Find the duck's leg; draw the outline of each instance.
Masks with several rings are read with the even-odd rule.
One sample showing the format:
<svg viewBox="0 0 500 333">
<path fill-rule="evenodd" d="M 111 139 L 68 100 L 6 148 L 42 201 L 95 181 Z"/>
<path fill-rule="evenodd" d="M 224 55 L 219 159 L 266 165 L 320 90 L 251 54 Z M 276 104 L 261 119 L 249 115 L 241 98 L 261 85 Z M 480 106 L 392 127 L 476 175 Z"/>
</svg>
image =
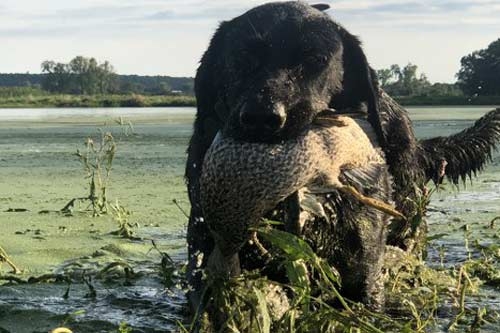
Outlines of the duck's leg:
<svg viewBox="0 0 500 333">
<path fill-rule="evenodd" d="M 269 259 L 271 258 L 271 254 L 270 253 L 262 244 L 259 240 L 257 236 L 257 232 L 252 232 L 251 238 L 249 242 L 255 245 L 259 251 L 262 257 Z"/>
<path fill-rule="evenodd" d="M 394 217 L 400 218 L 406 221 L 406 217 L 392 206 L 380 200 L 368 197 L 360 193 L 355 187 L 348 185 L 343 185 L 337 189 L 344 193 L 350 194 L 362 203 L 369 206 L 388 214 Z"/>
</svg>

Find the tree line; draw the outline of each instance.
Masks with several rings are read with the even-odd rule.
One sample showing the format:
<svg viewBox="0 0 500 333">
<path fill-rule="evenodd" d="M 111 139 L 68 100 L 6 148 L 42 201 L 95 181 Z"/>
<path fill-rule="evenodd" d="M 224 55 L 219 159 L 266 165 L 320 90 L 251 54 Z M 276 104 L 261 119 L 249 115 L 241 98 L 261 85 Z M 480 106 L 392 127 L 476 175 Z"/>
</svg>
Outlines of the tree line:
<svg viewBox="0 0 500 333">
<path fill-rule="evenodd" d="M 179 93 L 190 95 L 193 94 L 194 84 L 192 78 L 173 78 L 157 76 L 156 77 L 132 75 L 117 75 L 112 65 L 107 61 L 100 63 L 94 58 L 89 58 L 77 56 L 68 63 L 62 63 L 51 61 L 44 61 L 41 66 L 45 76 L 41 84 L 42 89 L 52 92 L 58 93 L 81 94 L 83 95 L 135 93 L 157 95 L 165 95 Z"/>
<path fill-rule="evenodd" d="M 132 93 L 146 95 L 173 95 L 177 94 L 188 95 L 194 95 L 194 79 L 189 77 L 123 75 L 116 74 L 112 65 L 107 61 L 100 63 L 94 58 L 88 58 L 79 56 L 66 63 L 57 62 L 50 60 L 45 61 L 41 64 L 42 74 L 0 74 L 0 87 L 28 87 L 53 93 L 83 95 L 106 94 L 128 94 Z"/>
<path fill-rule="evenodd" d="M 431 84 L 424 73 L 418 75 L 418 66 L 410 63 L 403 67 L 396 64 L 389 68 L 377 70 L 377 74 L 381 87 L 389 94 L 395 96 L 470 96 L 474 97 L 483 96 L 500 96 L 500 38 L 490 44 L 487 48 L 476 51 L 461 58 L 461 66 L 459 72 L 456 74 L 457 82 L 452 84 L 442 83 L 437 83 Z"/>
<path fill-rule="evenodd" d="M 56 62 L 51 60 L 45 61 L 41 64 L 42 72 L 46 74 L 42 84 L 43 89 L 53 93 L 64 93 L 86 95 L 104 94 L 111 93 L 117 90 L 117 80 L 115 71 L 112 65 L 107 60 L 99 64 L 95 58 L 89 58 L 77 56 L 68 63 L 64 63 Z"/>
<path fill-rule="evenodd" d="M 500 95 L 500 38 L 493 42 L 485 49 L 479 50 L 461 58 L 461 68 L 457 74 L 458 84 L 465 94 L 472 96 L 483 95 Z"/>
<path fill-rule="evenodd" d="M 458 84 L 438 83 L 431 84 L 424 73 L 418 74 L 418 66 L 410 63 L 403 67 L 396 64 L 392 65 L 390 68 L 377 70 L 377 74 L 380 86 L 390 95 L 395 96 L 461 96 L 463 93 Z"/>
<path fill-rule="evenodd" d="M 94 58 L 78 56 L 67 63 L 56 62 L 51 60 L 44 61 L 41 65 L 42 74 L 0 74 L 0 86 L 27 86 L 40 87 L 47 92 L 83 95 L 106 94 L 128 94 L 132 93 L 148 95 L 166 95 L 179 93 L 186 95 L 194 95 L 194 78 L 184 77 L 124 75 L 118 75 L 113 66 L 107 61 L 99 62 Z M 474 97 L 485 96 L 500 96 L 500 38 L 484 49 L 478 50 L 461 58 L 461 66 L 456 76 L 458 81 L 454 83 L 430 83 L 425 74 L 418 74 L 418 66 L 410 63 L 403 67 L 396 64 L 384 69 L 377 70 L 377 74 L 381 87 L 391 95 L 404 97 L 421 96 L 470 96 Z"/>
</svg>

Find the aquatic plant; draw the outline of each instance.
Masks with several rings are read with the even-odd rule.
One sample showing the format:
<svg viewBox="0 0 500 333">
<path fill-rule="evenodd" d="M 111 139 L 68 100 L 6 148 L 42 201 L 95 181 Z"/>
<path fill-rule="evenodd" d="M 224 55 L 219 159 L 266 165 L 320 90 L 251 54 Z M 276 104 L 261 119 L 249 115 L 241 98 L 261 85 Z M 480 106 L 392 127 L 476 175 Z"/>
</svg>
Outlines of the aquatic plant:
<svg viewBox="0 0 500 333">
<path fill-rule="evenodd" d="M 387 316 L 372 312 L 360 304 L 353 303 L 341 296 L 338 290 L 341 284 L 339 273 L 324 259 L 319 257 L 304 240 L 292 234 L 269 227 L 262 227 L 257 230 L 259 238 L 271 245 L 272 263 L 278 265 L 286 271 L 288 283 L 284 284 L 279 282 L 269 280 L 257 272 L 245 272 L 242 276 L 228 280 L 212 280 L 207 283 L 206 296 L 208 303 L 205 307 L 206 311 L 197 315 L 190 329 L 206 332 L 224 330 L 231 332 L 354 332 L 380 333 L 385 332 L 376 326 L 401 328 L 402 326 Z"/>
<path fill-rule="evenodd" d="M 117 333 L 129 333 L 133 332 L 133 329 L 125 322 L 123 322 L 119 325 Z"/>
<path fill-rule="evenodd" d="M 5 250 L 0 246 L 0 267 L 1 269 L 1 264 L 4 262 L 11 267 L 14 274 L 17 274 L 21 272 L 21 271 L 14 263 L 9 257 Z"/>
<path fill-rule="evenodd" d="M 88 137 L 85 143 L 85 150 L 81 151 L 79 150 L 74 154 L 82 165 L 86 176 L 89 180 L 89 195 L 82 197 L 77 197 L 70 200 L 61 210 L 62 213 L 71 214 L 76 202 L 83 201 L 90 201 L 90 205 L 93 217 L 108 213 L 108 202 L 107 191 L 110 180 L 112 168 L 117 149 L 117 141 L 111 131 L 105 131 L 101 128 L 98 128 L 98 135 L 96 138 Z M 115 123 L 120 126 L 122 136 L 127 136 L 134 131 L 131 123 L 119 118 Z"/>
<path fill-rule="evenodd" d="M 182 331 L 220 332 L 372 332 L 401 332 L 408 333 L 441 330 L 452 332 L 479 332 L 483 327 L 499 321 L 500 315 L 484 306 L 470 306 L 469 297 L 476 295 L 482 283 L 494 284 L 499 280 L 498 271 L 499 245 L 480 246 L 475 240 L 469 242 L 469 251 L 482 251 L 483 257 L 468 260 L 452 267 L 431 268 L 415 255 L 391 246 L 387 247 L 384 273 L 387 302 L 385 313 L 378 313 L 371 311 L 361 304 L 352 302 L 342 297 L 338 291 L 342 283 L 336 270 L 316 254 L 304 240 L 292 234 L 266 226 L 256 229 L 258 238 L 262 240 L 270 255 L 268 264 L 286 271 L 287 283 L 270 280 L 257 271 L 245 271 L 241 276 L 227 280 L 208 281 L 204 296 L 207 302 L 202 312 L 196 315 L 190 328 L 182 327 Z M 443 238 L 443 233 L 427 238 L 431 241 Z M 442 311 L 449 314 L 442 318 Z"/>
<path fill-rule="evenodd" d="M 119 236 L 123 238 L 136 239 L 135 234 L 133 229 L 137 227 L 137 224 L 133 224 L 128 221 L 129 217 L 132 213 L 118 202 L 117 199 L 114 204 L 109 204 L 112 214 L 113 219 L 118 225 L 118 230 L 111 232 L 111 234 Z"/>
</svg>

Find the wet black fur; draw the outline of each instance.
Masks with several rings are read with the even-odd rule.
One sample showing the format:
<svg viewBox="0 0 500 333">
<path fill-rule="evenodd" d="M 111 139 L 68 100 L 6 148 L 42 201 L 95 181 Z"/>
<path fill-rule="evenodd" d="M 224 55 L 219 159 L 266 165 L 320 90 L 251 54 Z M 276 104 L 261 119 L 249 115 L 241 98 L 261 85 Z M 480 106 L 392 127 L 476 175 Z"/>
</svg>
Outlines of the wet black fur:
<svg viewBox="0 0 500 333">
<path fill-rule="evenodd" d="M 447 175 L 453 182 L 481 169 L 500 137 L 499 110 L 491 113 L 470 129 L 453 136 L 422 141 L 416 141 L 407 112 L 378 88 L 375 76 L 368 64 L 358 39 L 317 9 L 300 2 L 281 2 L 259 6 L 230 21 L 221 23 L 201 60 L 195 80 L 195 90 L 198 104 L 193 136 L 189 144 L 186 176 L 190 201 L 192 205 L 188 229 L 188 280 L 198 292 L 201 285 L 201 274 L 196 266 L 197 255 L 202 254 L 201 267 L 205 267 L 206 260 L 213 247 L 213 240 L 203 220 L 199 197 L 199 178 L 204 155 L 219 129 L 240 140 L 274 142 L 292 137 L 311 123 L 317 114 L 327 108 L 359 110 L 366 107 L 366 116 L 373 127 L 386 156 L 393 185 L 380 189 L 377 195 L 384 197 L 391 186 L 394 191 L 393 198 L 399 210 L 405 213 L 413 212 L 406 198 L 417 196 L 416 189 L 422 188 L 429 179 L 437 180 L 437 171 L 443 159 L 448 162 Z M 248 128 L 242 125 L 240 118 L 242 112 L 248 112 L 257 117 L 274 112 L 276 105 L 282 105 L 286 115 L 285 123 L 275 131 L 261 124 L 256 128 Z M 416 232 L 404 223 L 393 223 L 396 227 L 389 231 L 389 243 L 407 249 L 406 240 Z M 359 214 L 359 210 L 350 199 L 334 195 L 332 204 L 339 217 Z M 381 228 L 384 220 L 379 216 L 374 226 L 380 244 L 372 244 L 378 254 L 383 253 L 385 234 Z M 352 290 L 374 279 L 366 275 L 366 281 L 353 284 Z M 359 294 L 346 292 L 355 299 L 363 299 L 360 294 L 365 287 L 359 287 Z M 191 304 L 199 304 L 198 293 L 191 293 Z M 345 237 L 356 228 L 347 224 Z M 346 253 L 357 255 L 354 247 Z M 345 271 L 353 270 L 347 261 Z M 332 249 L 332 255 L 338 255 L 338 249 Z M 289 216 L 296 208 L 288 210 Z M 311 224 L 320 228 L 323 224 Z"/>
<path fill-rule="evenodd" d="M 446 137 L 437 137 L 422 141 L 421 146 L 423 150 L 423 159 L 422 163 L 427 177 L 437 183 L 441 183 L 442 179 L 438 173 L 442 159 L 447 162 L 445 176 L 453 183 L 458 185 L 460 179 L 464 182 L 483 169 L 486 163 L 491 160 L 493 150 L 495 146 L 500 140 L 500 108 L 490 112 L 475 122 L 474 125 L 456 134 Z"/>
<path fill-rule="evenodd" d="M 328 15 L 315 8 L 300 2 L 272 3 L 257 7 L 230 21 L 221 23 L 201 60 L 195 81 L 195 90 L 198 108 L 193 133 L 188 150 L 186 176 L 192 209 L 188 229 L 190 272 L 196 272 L 194 255 L 204 253 L 204 261 L 214 245 L 205 224 L 199 219 L 202 215 L 199 199 L 199 174 L 204 155 L 218 131 L 223 130 L 226 134 L 243 140 L 275 142 L 291 137 L 310 124 L 316 114 L 327 108 L 344 109 L 349 108 L 358 109 L 363 102 L 366 106 L 368 118 L 378 131 L 379 139 L 383 140 L 377 108 L 377 96 L 371 71 L 358 39 L 330 19 Z M 281 103 L 284 107 L 286 115 L 284 126 L 276 132 L 266 132 L 264 127 L 253 131 L 245 128 L 240 124 L 240 113 L 244 110 L 251 113 L 270 112 L 276 103 Z M 193 278 L 193 283 L 198 284 L 198 278 Z"/>
<path fill-rule="evenodd" d="M 460 179 L 465 182 L 466 178 L 482 170 L 491 157 L 492 152 L 500 142 L 500 109 L 492 110 L 478 120 L 470 127 L 456 134 L 445 137 L 437 137 L 419 141 L 415 137 L 413 129 L 407 111 L 403 108 L 384 92 L 379 89 L 379 115 L 386 140 L 383 147 L 390 173 L 393 179 L 393 199 L 399 211 L 410 217 L 415 214 L 415 206 L 414 201 L 420 198 L 429 180 L 439 185 L 445 178 L 457 186 Z M 425 222 L 415 227 L 410 221 L 395 221 L 391 224 L 388 236 L 388 244 L 412 251 L 416 254 L 423 250 L 420 246 L 425 246 L 426 226 Z M 440 174 L 443 161 L 447 163 L 444 177 Z"/>
</svg>

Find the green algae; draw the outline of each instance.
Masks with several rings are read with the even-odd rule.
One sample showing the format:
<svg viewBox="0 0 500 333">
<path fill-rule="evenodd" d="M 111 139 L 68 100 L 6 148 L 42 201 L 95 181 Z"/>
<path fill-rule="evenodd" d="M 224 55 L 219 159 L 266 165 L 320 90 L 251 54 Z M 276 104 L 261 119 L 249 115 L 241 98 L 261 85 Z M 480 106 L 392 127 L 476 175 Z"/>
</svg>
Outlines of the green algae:
<svg viewBox="0 0 500 333">
<path fill-rule="evenodd" d="M 69 216 L 53 213 L 39 214 L 40 211 L 50 212 L 61 210 L 71 198 L 88 195 L 88 182 L 81 166 L 73 155 L 78 148 L 82 148 L 87 136 L 96 135 L 96 125 L 77 122 L 63 126 L 37 126 L 32 123 L 26 127 L 14 127 L 5 123 L 0 126 L 0 229 L 0 243 L 18 265 L 33 274 L 41 273 L 62 261 L 88 253 L 107 243 L 118 244 L 123 241 L 108 234 L 117 228 L 110 214 L 95 219 L 89 214 L 79 213 Z M 109 200 L 119 199 L 121 205 L 131 211 L 130 222 L 137 224 L 139 237 L 161 239 L 166 235 L 177 235 L 182 232 L 187 220 L 172 200 L 176 199 L 184 209 L 188 209 L 186 192 L 181 167 L 185 160 L 184 150 L 190 133 L 190 124 L 175 122 L 175 118 L 162 125 L 145 125 L 140 118 L 136 124 L 135 134 L 117 143 L 117 152 L 109 187 Z M 138 243 L 131 245 L 135 251 L 146 252 L 151 246 Z M 175 246 L 182 246 L 182 237 L 168 236 Z M 26 212 L 6 212 L 10 208 L 24 208 Z M 85 210 L 87 203 L 82 203 L 77 209 Z M 146 119 L 149 124 L 155 119 Z"/>
<path fill-rule="evenodd" d="M 0 328 L 13 332 L 47 331 L 60 325 L 65 319 L 65 314 L 84 308 L 89 312 L 86 321 L 77 316 L 69 321 L 76 332 L 116 330 L 119 323 L 110 319 L 130 320 L 133 327 L 141 327 L 130 315 L 116 310 L 103 295 L 113 289 L 125 293 L 126 267 L 132 267 L 137 278 L 135 283 L 149 290 L 161 290 L 161 285 L 153 276 L 158 275 L 154 267 L 161 261 L 161 255 L 152 249 L 150 239 L 155 240 L 161 251 L 181 254 L 176 260 L 183 260 L 186 219 L 173 200 L 186 212 L 189 208 L 183 176 L 186 146 L 191 132 L 192 113 L 179 112 L 173 115 L 135 115 L 132 120 L 136 134 L 119 142 L 109 189 L 109 198 L 112 203 L 116 199 L 132 213 L 128 222 L 139 225 L 135 233 L 143 241 L 132 241 L 111 235 L 118 227 L 110 214 L 94 218 L 90 214 L 74 212 L 72 216 L 54 213 L 65 205 L 69 199 L 88 194 L 88 182 L 77 159 L 73 155 L 105 120 L 112 124 L 113 117 L 62 116 L 48 120 L 8 121 L 0 123 L 0 243 L 15 262 L 26 271 L 19 277 L 25 279 L 50 272 L 63 273 L 78 279 L 86 272 L 100 277 L 95 284 L 100 313 L 92 313 L 92 303 L 85 297 L 89 290 L 84 283 L 76 284 L 64 309 L 45 302 L 56 294 L 61 303 L 67 286 L 62 284 L 0 286 Z M 394 327 L 386 317 L 380 318 L 362 309 L 356 314 L 379 325 L 386 331 L 411 332 L 419 329 L 436 332 L 454 329 L 458 332 L 477 327 L 483 332 L 496 332 L 499 325 L 500 297 L 498 286 L 499 262 L 496 245 L 500 236 L 500 223 L 491 223 L 500 213 L 500 160 L 497 152 L 491 164 L 480 177 L 469 182 L 458 191 L 450 184 L 433 195 L 427 219 L 430 226 L 428 257 L 423 261 L 397 256 L 387 270 L 388 315 L 400 323 Z M 446 110 L 446 117 L 435 112 L 430 116 L 421 111 L 415 127 L 418 136 L 441 135 L 451 133 L 469 124 L 487 109 L 462 111 L 455 115 L 454 110 Z M 246 313 L 263 309 L 261 296 L 266 294 L 266 283 L 260 280 L 255 283 L 245 282 L 239 292 L 243 295 L 252 290 L 251 302 L 255 307 L 246 306 Z M 163 305 L 155 311 L 174 317 L 167 329 L 174 330 L 179 311 Z M 143 315 L 150 319 L 149 331 L 164 325 L 165 321 L 157 321 L 147 305 Z M 124 308 L 134 306 L 148 298 L 139 293 L 122 304 Z M 289 323 L 298 323 L 300 307 L 288 313 Z M 253 322 L 253 328 L 267 327 L 262 319 Z M 318 323 L 321 318 L 313 314 L 307 320 Z M 320 314 L 326 315 L 334 313 L 324 306 Z M 28 209 L 23 212 L 6 212 L 10 209 Z M 173 301 L 183 305 L 182 295 Z M 9 269 L 4 265 L 0 274 L 5 275 Z M 87 205 L 83 204 L 76 209 L 85 210 Z M 107 313 L 106 320 L 96 320 Z M 35 328 L 29 318 L 39 323 Z M 38 214 L 45 209 L 49 214 Z M 468 278 L 470 282 L 458 284 Z M 36 293 L 39 298 L 29 298 Z"/>
<path fill-rule="evenodd" d="M 132 241 L 113 234 L 119 226 L 111 213 L 95 217 L 87 210 L 88 202 L 79 202 L 69 214 L 60 212 L 70 199 L 88 195 L 89 180 L 74 153 L 83 148 L 87 137 L 98 135 L 97 128 L 102 127 L 113 131 L 120 130 L 113 126 L 114 119 L 101 117 L 72 119 L 67 116 L 40 121 L 1 122 L 0 127 L 0 243 L 14 262 L 24 271 L 14 277 L 6 264 L 0 270 L 0 308 L 0 328 L 12 332 L 48 331 L 63 324 L 66 313 L 83 309 L 87 313 L 71 319 L 67 324 L 76 332 L 103 332 L 116 331 L 120 321 L 126 321 L 136 330 L 141 328 L 153 332 L 174 328 L 181 317 L 185 301 L 182 291 L 175 286 L 167 297 L 163 296 L 165 286 L 160 265 L 163 256 L 150 244 L 153 239 L 160 252 L 174 254 L 177 262 L 182 262 L 184 250 L 186 217 L 179 209 L 189 210 L 182 170 L 185 160 L 185 150 L 192 126 L 181 111 L 173 116 L 138 114 L 134 120 L 134 135 L 119 139 L 107 194 L 110 202 L 117 202 L 131 212 L 126 221 L 134 226 L 135 236 Z M 83 276 L 91 277 L 97 296 L 91 303 L 86 296 L 89 291 Z M 64 299 L 68 278 L 71 282 L 70 300 Z M 159 315 L 151 315 L 157 308 Z M 133 313 L 125 308 L 135 308 Z"/>
</svg>

